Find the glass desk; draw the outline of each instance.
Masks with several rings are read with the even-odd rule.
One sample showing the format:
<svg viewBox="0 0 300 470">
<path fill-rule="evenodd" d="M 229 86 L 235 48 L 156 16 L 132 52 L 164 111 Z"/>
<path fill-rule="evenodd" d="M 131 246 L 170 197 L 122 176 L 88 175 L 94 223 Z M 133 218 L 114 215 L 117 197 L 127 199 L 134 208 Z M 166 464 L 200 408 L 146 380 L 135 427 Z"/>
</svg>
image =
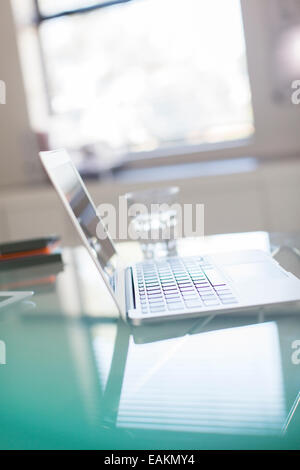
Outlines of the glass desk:
<svg viewBox="0 0 300 470">
<path fill-rule="evenodd" d="M 0 448 L 35 449 L 259 449 L 300 449 L 300 310 L 298 306 L 273 314 L 260 310 L 250 315 L 212 315 L 196 319 L 132 328 L 119 320 L 116 309 L 84 248 L 64 249 L 64 264 L 39 267 L 0 274 L 0 290 L 28 289 L 36 291 L 32 298 L 7 310 L 0 310 L 0 339 L 6 347 L 6 365 L 0 365 L 0 417 L 1 429 Z M 178 245 L 179 254 L 184 255 L 247 248 L 270 250 L 285 268 L 300 276 L 300 236 L 257 232 L 209 237 L 204 240 L 183 240 Z M 131 263 L 140 257 L 138 244 L 120 244 L 120 251 Z"/>
</svg>

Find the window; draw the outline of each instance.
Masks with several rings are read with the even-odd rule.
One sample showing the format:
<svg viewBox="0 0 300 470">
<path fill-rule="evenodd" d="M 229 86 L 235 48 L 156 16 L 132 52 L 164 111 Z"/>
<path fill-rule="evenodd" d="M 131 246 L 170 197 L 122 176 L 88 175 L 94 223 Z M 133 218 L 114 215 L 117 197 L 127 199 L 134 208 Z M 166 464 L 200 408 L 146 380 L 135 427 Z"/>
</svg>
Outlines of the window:
<svg viewBox="0 0 300 470">
<path fill-rule="evenodd" d="M 33 25 L 27 25 L 28 46 L 23 55 L 32 76 L 33 58 L 33 37 L 39 38 L 39 48 L 35 45 L 44 68 L 42 76 L 47 92 L 47 103 L 43 102 L 37 76 L 27 80 L 35 124 L 42 122 L 42 103 L 47 104 L 48 116 L 47 125 L 52 146 L 64 146 L 75 149 L 91 144 L 96 144 L 111 158 L 116 155 L 168 148 L 176 148 L 249 138 L 254 132 L 250 89 L 247 68 L 243 25 L 239 0 L 149 0 L 93 1 L 89 0 L 34 0 L 35 11 L 31 8 L 31 18 L 39 18 Z M 33 0 L 14 0 L 19 13 Z M 22 47 L 26 46 L 25 38 Z"/>
</svg>

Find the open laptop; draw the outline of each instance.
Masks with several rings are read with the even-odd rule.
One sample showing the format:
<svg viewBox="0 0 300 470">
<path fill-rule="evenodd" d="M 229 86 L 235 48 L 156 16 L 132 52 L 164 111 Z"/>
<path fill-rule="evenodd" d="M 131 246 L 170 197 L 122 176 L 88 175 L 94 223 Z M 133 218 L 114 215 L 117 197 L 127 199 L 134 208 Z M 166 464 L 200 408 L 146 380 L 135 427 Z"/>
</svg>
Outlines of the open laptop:
<svg viewBox="0 0 300 470">
<path fill-rule="evenodd" d="M 144 322 L 183 318 L 209 314 L 209 312 L 220 313 L 251 310 L 260 306 L 274 306 L 282 303 L 300 301 L 300 281 L 292 274 L 287 272 L 268 254 L 262 251 L 252 250 L 204 256 L 184 257 L 173 257 L 136 263 L 130 266 L 125 266 L 120 257 L 73 162 L 65 149 L 49 152 L 41 152 L 40 157 L 43 165 L 61 200 L 90 255 L 94 261 L 123 319 L 138 325 Z M 97 238 L 100 230 L 102 239 Z"/>
</svg>

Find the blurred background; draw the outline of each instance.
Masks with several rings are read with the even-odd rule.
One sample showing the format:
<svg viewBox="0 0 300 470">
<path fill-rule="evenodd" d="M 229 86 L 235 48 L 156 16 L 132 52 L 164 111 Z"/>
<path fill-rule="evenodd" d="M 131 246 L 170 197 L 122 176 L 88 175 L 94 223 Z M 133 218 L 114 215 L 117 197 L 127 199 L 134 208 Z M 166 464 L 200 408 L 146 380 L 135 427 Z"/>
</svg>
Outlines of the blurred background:
<svg viewBox="0 0 300 470">
<path fill-rule="evenodd" d="M 65 244 L 77 244 L 77 237 L 39 163 L 38 151 L 67 147 L 88 185 L 96 204 L 111 202 L 115 204 L 120 194 L 139 189 L 176 185 L 180 186 L 180 202 L 205 203 L 205 234 L 259 230 L 300 232 L 300 105 L 292 103 L 292 82 L 300 79 L 300 0 L 143 0 L 2 0 L 0 4 L 0 79 L 6 83 L 6 104 L 0 104 L 0 241 L 18 239 L 55 233 L 62 235 Z"/>
</svg>

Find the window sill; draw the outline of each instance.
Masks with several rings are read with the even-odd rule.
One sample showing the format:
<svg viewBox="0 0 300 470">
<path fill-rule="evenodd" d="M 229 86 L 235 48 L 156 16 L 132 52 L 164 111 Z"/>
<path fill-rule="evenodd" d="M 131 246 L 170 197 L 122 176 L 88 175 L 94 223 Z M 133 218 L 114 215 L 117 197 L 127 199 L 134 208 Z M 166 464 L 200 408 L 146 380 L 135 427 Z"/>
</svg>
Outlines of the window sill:
<svg viewBox="0 0 300 470">
<path fill-rule="evenodd" d="M 258 162 L 256 158 L 252 157 L 244 157 L 241 158 L 218 160 L 202 162 L 188 163 L 169 165 L 154 166 L 149 168 L 135 168 L 119 169 L 114 172 L 114 181 L 124 183 L 137 183 L 167 181 L 182 179 L 187 179 L 201 177 L 247 173 L 256 171 L 258 167 Z"/>
<path fill-rule="evenodd" d="M 229 159 L 233 157 L 243 157 L 247 156 L 246 153 L 249 154 L 249 150 L 252 146 L 254 142 L 253 136 L 246 139 L 242 139 L 231 141 L 227 141 L 215 143 L 192 145 L 183 145 L 176 147 L 175 146 L 156 149 L 151 151 L 131 152 L 123 156 L 123 160 L 125 167 L 147 167 L 159 165 L 171 165 L 175 163 L 182 163 L 217 160 L 222 159 Z"/>
</svg>

